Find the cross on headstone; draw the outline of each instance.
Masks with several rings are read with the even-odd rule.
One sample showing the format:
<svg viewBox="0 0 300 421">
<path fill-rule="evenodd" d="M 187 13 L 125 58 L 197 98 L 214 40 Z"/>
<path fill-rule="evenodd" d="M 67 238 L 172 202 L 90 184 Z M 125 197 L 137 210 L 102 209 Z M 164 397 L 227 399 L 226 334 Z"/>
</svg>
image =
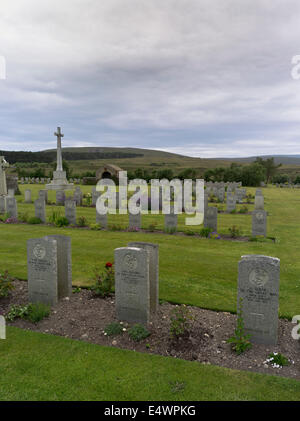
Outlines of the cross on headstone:
<svg viewBox="0 0 300 421">
<path fill-rule="evenodd" d="M 57 171 L 63 171 L 62 160 L 62 153 L 61 138 L 65 136 L 61 132 L 61 128 L 59 127 L 57 127 L 57 132 L 54 133 L 54 134 L 57 138 Z"/>
</svg>

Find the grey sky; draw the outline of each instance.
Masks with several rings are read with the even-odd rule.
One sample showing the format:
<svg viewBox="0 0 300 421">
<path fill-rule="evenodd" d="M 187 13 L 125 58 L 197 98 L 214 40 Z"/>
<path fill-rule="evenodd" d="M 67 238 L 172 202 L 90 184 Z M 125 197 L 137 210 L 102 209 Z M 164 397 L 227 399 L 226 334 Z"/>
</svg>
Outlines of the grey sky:
<svg viewBox="0 0 300 421">
<path fill-rule="evenodd" d="M 54 131 L 59 124 L 65 133 L 64 146 L 111 146 L 153 148 L 202 157 L 300 153 L 300 81 L 291 78 L 291 58 L 300 53 L 300 2 L 296 0 L 92 0 L 1 0 L 0 36 L 0 55 L 6 58 L 6 80 L 0 80 L 0 120 L 1 126 L 0 149 L 13 150 L 41 150 L 55 146 Z"/>
</svg>

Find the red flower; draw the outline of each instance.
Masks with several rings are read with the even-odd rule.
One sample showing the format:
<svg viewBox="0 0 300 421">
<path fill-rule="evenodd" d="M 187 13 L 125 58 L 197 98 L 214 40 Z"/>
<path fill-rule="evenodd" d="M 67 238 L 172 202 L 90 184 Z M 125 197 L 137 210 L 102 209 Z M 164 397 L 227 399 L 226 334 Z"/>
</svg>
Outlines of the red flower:
<svg viewBox="0 0 300 421">
<path fill-rule="evenodd" d="M 108 262 L 107 262 L 105 266 L 107 268 L 108 268 L 112 267 L 112 263 Z"/>
</svg>

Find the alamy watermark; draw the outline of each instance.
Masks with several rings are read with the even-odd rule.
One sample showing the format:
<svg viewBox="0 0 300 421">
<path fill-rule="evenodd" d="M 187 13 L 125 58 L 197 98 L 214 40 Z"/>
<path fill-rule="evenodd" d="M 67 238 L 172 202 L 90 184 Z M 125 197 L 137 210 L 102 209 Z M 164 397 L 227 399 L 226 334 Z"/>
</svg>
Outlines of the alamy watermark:
<svg viewBox="0 0 300 421">
<path fill-rule="evenodd" d="M 300 55 L 296 55 L 292 57 L 291 63 L 293 66 L 291 71 L 291 75 L 293 79 L 297 80 L 300 79 Z"/>
<path fill-rule="evenodd" d="M 0 316 L 0 340 L 2 339 L 6 339 L 6 322 L 4 316 Z"/>
<path fill-rule="evenodd" d="M 190 215 L 185 218 L 185 225 L 199 225 L 203 223 L 204 215 L 204 179 L 193 180 L 189 179 L 184 180 L 174 179 L 170 181 L 166 179 L 159 180 L 155 179 L 150 180 L 150 187 L 145 179 L 135 179 L 128 182 L 127 171 L 119 171 L 119 185 L 118 192 L 115 182 L 111 179 L 102 179 L 97 183 L 96 190 L 101 193 L 96 203 L 97 212 L 102 215 L 108 214 L 116 214 L 118 209 L 120 214 L 127 214 L 129 212 L 135 215 L 139 213 L 144 214 L 159 214 L 160 210 L 164 214 L 182 214 L 184 209 L 185 214 Z M 132 196 L 128 199 L 128 192 L 133 192 Z"/>
<path fill-rule="evenodd" d="M 6 61 L 5 57 L 0 55 L 0 80 L 5 80 L 6 78 Z"/>
<path fill-rule="evenodd" d="M 295 315 L 292 320 L 292 323 L 297 325 L 292 329 L 292 338 L 296 340 L 299 340 L 300 338 L 300 315 Z"/>
</svg>

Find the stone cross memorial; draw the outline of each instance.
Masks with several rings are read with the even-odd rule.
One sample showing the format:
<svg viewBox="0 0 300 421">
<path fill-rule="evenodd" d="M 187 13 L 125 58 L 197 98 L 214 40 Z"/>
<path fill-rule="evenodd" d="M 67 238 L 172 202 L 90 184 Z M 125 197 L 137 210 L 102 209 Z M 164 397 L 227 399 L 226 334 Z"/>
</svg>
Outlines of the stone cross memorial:
<svg viewBox="0 0 300 421">
<path fill-rule="evenodd" d="M 150 289 L 150 313 L 154 313 L 158 310 L 159 296 L 159 246 L 156 244 L 144 242 L 130 242 L 127 247 L 131 247 L 145 249 L 149 254 L 149 267 Z"/>
<path fill-rule="evenodd" d="M 69 183 L 68 182 L 66 176 L 66 171 L 63 170 L 62 149 L 61 139 L 65 136 L 61 132 L 61 128 L 57 126 L 57 130 L 54 134 L 57 138 L 57 166 L 56 171 L 53 172 L 53 179 L 51 183 L 46 185 L 46 189 L 49 190 L 68 190 L 73 189 L 74 185 Z"/>
<path fill-rule="evenodd" d="M 9 167 L 9 165 L 5 159 L 4 156 L 0 156 L 0 196 L 6 196 L 7 194 L 7 187 L 5 170 Z"/>
<path fill-rule="evenodd" d="M 245 329 L 245 333 L 251 335 L 250 341 L 256 343 L 268 345 L 276 345 L 278 332 L 278 313 L 279 291 L 280 260 L 273 257 L 258 255 L 247 255 L 242 257 L 239 263 L 238 286 L 238 310 L 240 307 L 240 301 L 242 298 L 242 309 Z"/>
<path fill-rule="evenodd" d="M 150 256 L 148 251 L 144 249 L 131 247 L 124 247 L 115 250 L 115 288 L 116 310 L 117 318 L 132 323 L 137 323 L 148 324 L 150 315 L 150 286 L 149 263 Z"/>
<path fill-rule="evenodd" d="M 55 305 L 59 299 L 70 296 L 72 292 L 71 245 L 71 237 L 59 236 L 49 236 L 42 238 L 30 239 L 27 243 L 28 273 L 28 286 L 29 302 L 34 303 L 43 303 L 49 305 Z"/>
</svg>

